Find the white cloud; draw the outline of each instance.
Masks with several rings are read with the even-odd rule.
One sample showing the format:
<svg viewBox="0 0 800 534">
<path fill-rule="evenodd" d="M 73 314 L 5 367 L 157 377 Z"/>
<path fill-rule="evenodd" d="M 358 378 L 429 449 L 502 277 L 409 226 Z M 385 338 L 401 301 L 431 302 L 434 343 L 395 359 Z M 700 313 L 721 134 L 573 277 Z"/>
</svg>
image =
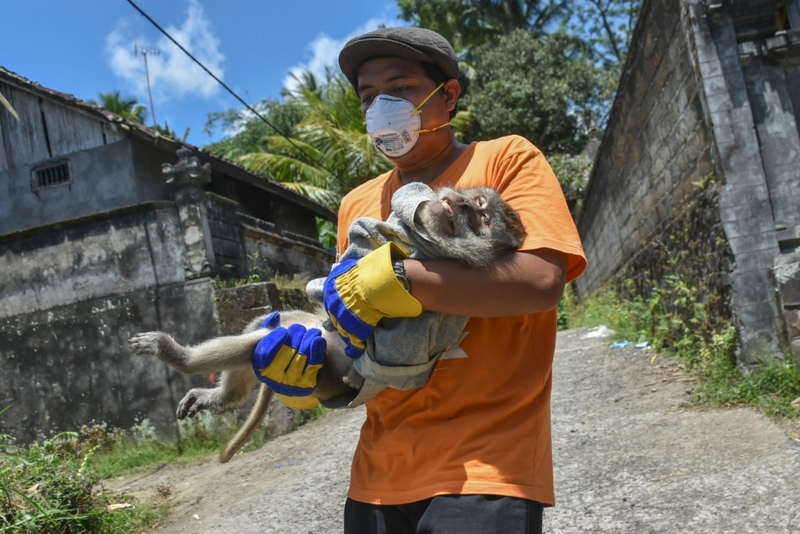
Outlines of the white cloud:
<svg viewBox="0 0 800 534">
<path fill-rule="evenodd" d="M 147 65 L 154 100 L 159 101 L 191 95 L 197 95 L 208 99 L 219 91 L 219 85 L 174 44 L 163 35 L 154 43 L 146 38 L 134 35 L 129 31 L 126 23 L 122 22 L 107 36 L 106 47 L 113 72 L 128 83 L 130 89 L 141 102 L 147 102 L 148 96 L 144 62 L 140 49 L 156 47 L 159 51 L 158 55 L 151 53 L 147 54 Z M 168 33 L 218 77 L 222 80 L 224 71 L 222 64 L 225 58 L 219 49 L 220 43 L 198 0 L 190 0 L 185 20 L 179 28 L 169 25 L 165 29 Z M 139 49 L 139 55 L 135 53 L 134 45 Z"/>
<path fill-rule="evenodd" d="M 309 44 L 307 48 L 312 58 L 307 62 L 298 64 L 290 69 L 283 82 L 283 87 L 291 91 L 297 88 L 297 82 L 290 74 L 298 76 L 305 71 L 310 71 L 319 81 L 324 81 L 326 77 L 326 68 L 330 68 L 339 73 L 338 60 L 339 53 L 348 40 L 354 37 L 376 29 L 383 25 L 390 26 L 398 25 L 398 21 L 384 17 L 371 19 L 342 39 L 334 39 L 325 33 L 321 33 Z"/>
</svg>

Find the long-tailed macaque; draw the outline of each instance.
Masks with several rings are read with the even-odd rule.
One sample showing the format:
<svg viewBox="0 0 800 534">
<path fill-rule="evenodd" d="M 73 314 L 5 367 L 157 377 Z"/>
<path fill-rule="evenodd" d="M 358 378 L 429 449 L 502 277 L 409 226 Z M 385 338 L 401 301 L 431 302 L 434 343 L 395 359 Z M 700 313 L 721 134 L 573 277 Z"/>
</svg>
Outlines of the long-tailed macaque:
<svg viewBox="0 0 800 534">
<path fill-rule="evenodd" d="M 414 225 L 419 226 L 446 251 L 448 257 L 476 267 L 484 267 L 492 263 L 504 252 L 515 250 L 522 245 L 526 233 L 516 212 L 490 187 L 457 190 L 446 188 L 438 189 L 432 199 L 421 203 L 414 213 Z M 215 338 L 193 347 L 182 347 L 164 332 L 139 333 L 129 340 L 129 346 L 136 354 L 153 355 L 185 375 L 223 371 L 216 387 L 191 389 L 180 402 L 176 414 L 178 418 L 192 417 L 201 410 L 213 407 L 231 407 L 244 402 L 258 381 L 252 368 L 252 355 L 259 340 L 270 332 L 271 328 L 261 328 L 265 316 L 253 320 L 240 335 Z M 353 360 L 344 354 L 344 343 L 337 333 L 324 327 L 324 318 L 303 312 L 281 312 L 281 325 L 299 323 L 309 328 L 320 328 L 327 341 L 326 360 L 318 375 L 314 394 L 324 404 L 358 392 L 365 380 L 354 369 Z M 265 416 L 272 397 L 272 390 L 262 383 L 256 403 L 244 424 L 221 452 L 220 461 L 224 463 L 249 439 Z"/>
</svg>

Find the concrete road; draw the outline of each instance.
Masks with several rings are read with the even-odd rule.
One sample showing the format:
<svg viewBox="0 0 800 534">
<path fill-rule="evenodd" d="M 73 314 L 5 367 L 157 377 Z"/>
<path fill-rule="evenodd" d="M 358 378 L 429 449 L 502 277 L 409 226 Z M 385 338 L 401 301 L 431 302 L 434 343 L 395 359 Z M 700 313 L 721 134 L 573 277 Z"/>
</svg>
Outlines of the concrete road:
<svg viewBox="0 0 800 534">
<path fill-rule="evenodd" d="M 551 534 L 594 532 L 642 534 L 779 534 L 800 533 L 800 445 L 758 412 L 749 409 L 699 410 L 689 405 L 693 384 L 676 364 L 647 350 L 631 348 L 611 349 L 605 339 L 585 339 L 586 329 L 560 332 L 554 369 L 553 428 L 557 506 L 546 511 L 545 531 Z M 325 534 L 340 532 L 350 459 L 364 414 L 362 410 L 335 413 L 267 444 L 262 450 L 236 456 L 229 464 L 219 465 L 214 457 L 188 468 L 168 467 L 108 482 L 108 486 L 145 498 L 166 500 L 173 505 L 167 524 L 157 531 L 162 534 L 238 533 Z"/>
</svg>

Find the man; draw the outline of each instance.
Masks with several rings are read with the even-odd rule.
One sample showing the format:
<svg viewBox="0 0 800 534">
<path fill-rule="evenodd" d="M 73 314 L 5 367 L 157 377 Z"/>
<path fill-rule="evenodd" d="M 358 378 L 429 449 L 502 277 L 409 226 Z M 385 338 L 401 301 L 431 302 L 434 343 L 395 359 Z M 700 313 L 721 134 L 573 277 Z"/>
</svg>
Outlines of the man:
<svg viewBox="0 0 800 534">
<path fill-rule="evenodd" d="M 493 187 L 517 211 L 529 235 L 519 251 L 503 255 L 492 267 L 477 269 L 452 260 L 421 261 L 399 258 L 388 250 L 373 252 L 357 262 L 342 262 L 326 281 L 326 310 L 356 357 L 381 317 L 409 317 L 426 310 L 470 317 L 459 348 L 450 351 L 436 366 L 427 385 L 411 391 L 386 389 L 367 403 L 367 416 L 354 457 L 345 515 L 345 533 L 541 533 L 542 508 L 554 504 L 550 426 L 551 372 L 557 320 L 555 308 L 566 284 L 580 274 L 586 265 L 580 241 L 558 183 L 541 152 L 523 138 L 514 136 L 468 145 L 457 142 L 449 125 L 460 95 L 457 59 L 450 45 L 437 33 L 418 28 L 383 28 L 350 40 L 339 55 L 340 67 L 357 92 L 371 137 L 397 168 L 358 187 L 343 199 L 339 212 L 339 253 L 347 247 L 347 229 L 357 217 L 388 218 L 392 194 L 403 185 L 416 180 L 434 187 Z M 286 386 L 305 404 L 313 378 L 304 373 L 308 344 L 318 336 L 310 330 L 304 338 L 284 343 L 282 350 L 299 364 L 297 373 L 280 371 L 280 379 L 267 383 Z M 256 354 L 256 373 L 264 376 L 277 346 L 271 342 L 272 354 Z"/>
</svg>

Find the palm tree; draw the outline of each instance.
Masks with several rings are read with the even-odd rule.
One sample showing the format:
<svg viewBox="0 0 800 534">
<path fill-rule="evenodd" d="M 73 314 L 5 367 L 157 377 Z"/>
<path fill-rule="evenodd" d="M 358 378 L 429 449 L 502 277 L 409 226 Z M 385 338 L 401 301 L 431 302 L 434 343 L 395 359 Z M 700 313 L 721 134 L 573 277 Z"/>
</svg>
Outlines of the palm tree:
<svg viewBox="0 0 800 534">
<path fill-rule="evenodd" d="M 331 76 L 324 84 L 320 84 L 311 76 L 302 75 L 300 79 L 305 82 L 286 97 L 285 105 L 300 107 L 302 118 L 287 135 L 271 135 L 266 137 L 266 150 L 243 155 L 238 160 L 252 170 L 270 175 L 283 184 L 331 207 L 336 207 L 344 194 L 363 182 L 391 169 L 393 165 L 375 146 L 367 134 L 360 108 L 360 101 L 342 76 Z"/>
<path fill-rule="evenodd" d="M 165 119 L 164 125 L 155 124 L 153 127 L 157 132 L 163 136 L 168 137 L 172 139 L 181 141 L 185 143 L 191 130 L 190 126 L 186 128 L 182 137 L 179 137 L 175 131 L 169 127 L 168 123 Z"/>
<path fill-rule="evenodd" d="M 88 101 L 93 104 L 98 105 L 130 121 L 143 124 L 146 112 L 145 106 L 137 102 L 135 98 L 123 98 L 117 89 L 109 93 L 98 93 L 99 102 L 92 100 Z"/>
<path fill-rule="evenodd" d="M 344 77 L 328 71 L 325 82 L 320 82 L 310 72 L 292 76 L 300 83 L 294 91 L 284 93 L 285 101 L 282 105 L 299 107 L 302 118 L 287 135 L 270 135 L 265 138 L 265 150 L 241 155 L 238 160 L 252 170 L 269 175 L 286 186 L 334 208 L 345 194 L 362 183 L 393 168 L 393 164 L 374 144 L 367 133 L 360 106 L 360 100 Z M 451 123 L 457 137 L 462 140 L 472 122 L 471 114 L 460 110 Z"/>
</svg>

